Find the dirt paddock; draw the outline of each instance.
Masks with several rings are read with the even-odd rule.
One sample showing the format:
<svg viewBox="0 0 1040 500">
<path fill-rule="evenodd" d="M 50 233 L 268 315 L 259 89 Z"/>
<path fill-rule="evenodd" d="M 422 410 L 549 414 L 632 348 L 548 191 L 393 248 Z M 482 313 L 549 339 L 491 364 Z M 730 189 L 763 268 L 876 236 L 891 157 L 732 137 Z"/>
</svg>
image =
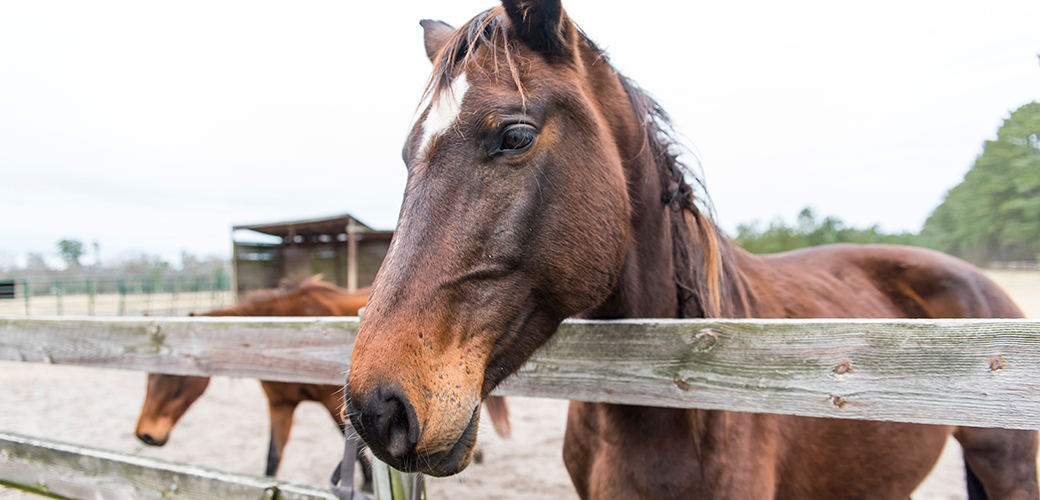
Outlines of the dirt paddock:
<svg viewBox="0 0 1040 500">
<path fill-rule="evenodd" d="M 174 431 L 167 446 L 160 448 L 145 446 L 132 434 L 144 396 L 145 374 L 136 372 L 10 362 L 0 362 L 0 430 L 108 449 L 235 472 L 262 474 L 266 458 L 268 429 L 266 403 L 257 380 L 216 377 L 204 396 L 192 407 Z M 484 452 L 484 462 L 472 466 L 456 477 L 429 480 L 428 493 L 432 500 L 504 499 L 577 499 L 562 462 L 561 451 L 567 401 L 526 398 L 509 398 L 514 435 L 510 440 L 499 439 L 490 428 L 490 422 L 482 422 L 478 441 Z M 305 403 L 298 409 L 292 434 L 278 478 L 323 486 L 342 452 L 342 438 L 324 408 L 315 403 Z M 914 500 L 966 499 L 962 464 L 958 444 L 951 439 L 934 471 L 913 496 Z M 1040 272 L 994 271 L 988 274 L 1003 285 L 1029 317 L 1040 318 Z M 42 498 L 0 486 L 0 500 Z"/>
</svg>

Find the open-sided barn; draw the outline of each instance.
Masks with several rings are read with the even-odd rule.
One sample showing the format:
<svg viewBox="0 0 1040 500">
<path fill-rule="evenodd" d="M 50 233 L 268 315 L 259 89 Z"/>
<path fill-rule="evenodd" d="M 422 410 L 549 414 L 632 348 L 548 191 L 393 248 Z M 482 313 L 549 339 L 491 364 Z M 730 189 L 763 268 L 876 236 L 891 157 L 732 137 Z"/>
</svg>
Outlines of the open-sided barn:
<svg viewBox="0 0 1040 500">
<path fill-rule="evenodd" d="M 389 247 L 393 231 L 374 230 L 347 213 L 330 217 L 302 220 L 233 226 L 233 263 L 235 292 L 240 297 L 248 291 L 276 287 L 284 280 L 295 281 L 317 274 L 323 274 L 325 280 L 351 290 L 371 285 Z M 251 231 L 281 238 L 278 243 L 261 243 L 240 241 L 241 231 Z"/>
</svg>

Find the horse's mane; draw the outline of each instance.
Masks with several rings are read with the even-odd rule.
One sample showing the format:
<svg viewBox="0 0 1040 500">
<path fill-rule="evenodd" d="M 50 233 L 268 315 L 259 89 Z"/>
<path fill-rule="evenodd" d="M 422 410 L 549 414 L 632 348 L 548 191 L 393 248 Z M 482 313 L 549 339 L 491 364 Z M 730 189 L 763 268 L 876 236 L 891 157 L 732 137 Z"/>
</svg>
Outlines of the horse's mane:
<svg viewBox="0 0 1040 500">
<path fill-rule="evenodd" d="M 671 208 L 673 239 L 673 256 L 676 262 L 675 279 L 679 306 L 678 317 L 707 317 L 744 316 L 748 309 L 746 287 L 736 265 L 732 244 L 720 231 L 714 221 L 712 204 L 702 176 L 682 161 L 679 155 L 689 152 L 677 138 L 669 114 L 636 83 L 614 69 L 644 129 L 644 152 L 650 156 L 658 168 L 661 181 L 661 202 Z M 424 94 L 424 100 L 436 101 L 443 92 L 449 92 L 452 81 L 474 60 L 477 47 L 483 44 L 491 48 L 496 57 L 501 51 L 513 81 L 523 98 L 524 92 L 520 79 L 519 66 L 511 55 L 507 15 L 500 5 L 480 13 L 456 31 L 435 58 L 433 71 Z M 578 37 L 606 64 L 610 65 L 608 56 L 577 26 Z"/>
<path fill-rule="evenodd" d="M 724 317 L 745 316 L 748 309 L 746 286 L 736 264 L 732 244 L 714 222 L 713 207 L 703 177 L 681 160 L 680 156 L 689 151 L 677 138 L 670 116 L 659 104 L 633 81 L 615 70 L 644 129 L 644 148 L 657 166 L 661 181 L 661 202 L 670 208 L 673 236 L 673 256 L 676 262 L 675 273 L 680 317 Z M 601 58 L 609 64 L 606 54 L 589 41 L 590 47 L 599 52 Z"/>
</svg>

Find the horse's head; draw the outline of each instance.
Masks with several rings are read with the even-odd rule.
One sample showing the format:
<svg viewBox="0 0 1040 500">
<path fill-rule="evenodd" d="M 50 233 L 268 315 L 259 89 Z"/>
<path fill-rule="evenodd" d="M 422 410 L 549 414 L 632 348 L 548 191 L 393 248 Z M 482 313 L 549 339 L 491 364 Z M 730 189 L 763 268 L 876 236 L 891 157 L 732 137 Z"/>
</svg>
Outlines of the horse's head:
<svg viewBox="0 0 1040 500">
<path fill-rule="evenodd" d="M 147 392 L 135 433 L 142 442 L 155 446 L 163 446 L 167 441 L 172 428 L 188 409 L 204 392 L 210 381 L 210 377 L 183 376 L 149 373 L 148 377 Z"/>
<path fill-rule="evenodd" d="M 408 179 L 396 234 L 375 283 L 353 351 L 348 388 L 348 412 L 355 427 L 378 457 L 398 469 L 440 476 L 457 473 L 468 465 L 475 442 L 480 400 L 550 338 L 563 319 L 604 302 L 618 281 L 631 237 L 629 219 L 633 211 L 628 185 L 645 182 L 624 168 L 625 157 L 643 154 L 643 134 L 623 84 L 608 63 L 564 13 L 558 1 L 503 0 L 503 6 L 483 12 L 457 31 L 440 22 L 424 21 L 426 50 L 435 65 L 423 106 L 403 150 Z M 654 198 L 659 200 L 661 180 L 653 174 Z"/>
</svg>

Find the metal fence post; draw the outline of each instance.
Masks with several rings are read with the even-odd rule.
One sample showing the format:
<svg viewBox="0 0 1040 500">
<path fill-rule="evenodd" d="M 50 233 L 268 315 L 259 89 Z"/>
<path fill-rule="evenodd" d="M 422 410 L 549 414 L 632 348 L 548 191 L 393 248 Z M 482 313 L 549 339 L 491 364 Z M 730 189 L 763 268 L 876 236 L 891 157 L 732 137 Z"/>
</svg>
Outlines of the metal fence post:
<svg viewBox="0 0 1040 500">
<path fill-rule="evenodd" d="M 136 285 L 137 295 L 145 295 L 144 299 L 145 301 L 144 313 L 150 316 L 151 300 L 152 298 L 151 293 L 146 292 L 145 287 L 145 278 L 141 278 L 136 280 L 137 286 Z M 138 297 L 137 303 L 140 307 L 141 297 Z"/>
<path fill-rule="evenodd" d="M 171 305 L 169 314 L 172 316 L 178 314 L 177 309 L 178 294 L 180 291 L 180 281 L 179 277 L 175 276 L 173 281 L 173 285 L 171 301 Z"/>
<path fill-rule="evenodd" d="M 118 292 L 119 296 L 118 309 L 118 316 L 125 316 L 126 285 L 124 279 L 118 279 L 117 284 Z"/>
<path fill-rule="evenodd" d="M 88 315 L 93 316 L 95 312 L 95 288 L 94 283 L 92 279 L 88 278 L 86 281 L 86 289 L 88 297 Z"/>
<path fill-rule="evenodd" d="M 23 291 L 25 306 L 25 312 L 26 316 L 30 316 L 31 314 L 30 298 L 31 294 L 31 289 L 28 280 L 23 280 L 22 283 L 23 287 Z"/>
<path fill-rule="evenodd" d="M 63 315 L 63 294 L 62 283 L 60 279 L 55 279 L 55 285 L 56 305 L 57 309 L 56 314 L 59 315 Z"/>
</svg>

